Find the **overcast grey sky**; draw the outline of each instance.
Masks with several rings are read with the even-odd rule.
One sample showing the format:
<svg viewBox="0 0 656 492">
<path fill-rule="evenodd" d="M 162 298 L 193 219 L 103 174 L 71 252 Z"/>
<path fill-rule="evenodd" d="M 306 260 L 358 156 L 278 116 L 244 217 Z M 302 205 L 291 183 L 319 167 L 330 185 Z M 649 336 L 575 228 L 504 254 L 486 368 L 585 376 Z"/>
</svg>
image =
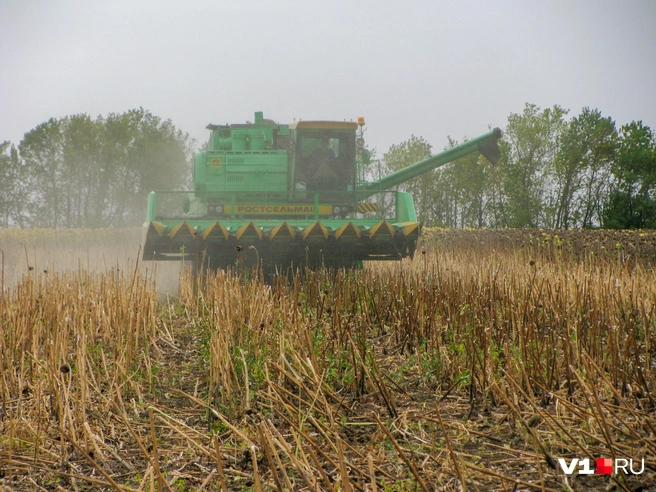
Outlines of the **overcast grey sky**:
<svg viewBox="0 0 656 492">
<path fill-rule="evenodd" d="M 235 123 L 253 119 L 253 111 L 263 110 L 266 116 L 284 124 L 294 119 L 354 119 L 363 114 L 367 122 L 367 142 L 381 153 L 413 134 L 426 138 L 437 151 L 445 147 L 448 135 L 459 140 L 484 134 L 490 126 L 505 126 L 509 114 L 520 112 L 528 101 L 544 108 L 559 104 L 575 115 L 585 106 L 596 108 L 620 125 L 639 119 L 656 131 L 656 1 L 510 1 L 291 1 L 41 0 L 0 0 L 0 139 L 18 144 L 24 133 L 50 118 L 82 113 L 95 116 L 142 107 L 164 118 L 204 144 L 207 123 Z"/>
</svg>

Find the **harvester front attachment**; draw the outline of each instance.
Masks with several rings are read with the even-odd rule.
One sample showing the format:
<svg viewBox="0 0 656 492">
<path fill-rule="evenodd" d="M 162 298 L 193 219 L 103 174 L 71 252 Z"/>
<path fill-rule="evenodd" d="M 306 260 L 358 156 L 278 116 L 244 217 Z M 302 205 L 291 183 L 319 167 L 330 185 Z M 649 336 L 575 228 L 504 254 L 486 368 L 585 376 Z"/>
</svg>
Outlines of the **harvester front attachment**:
<svg viewBox="0 0 656 492">
<path fill-rule="evenodd" d="M 232 266 L 250 267 L 257 266 L 267 272 L 281 271 L 290 267 L 308 267 L 313 268 L 323 265 L 330 267 L 352 267 L 364 260 L 396 260 L 413 255 L 420 230 L 420 224 L 415 220 L 389 220 L 363 217 L 363 213 L 360 217 L 344 218 L 294 218 L 286 220 L 259 219 L 187 220 L 155 220 L 148 223 L 144 230 L 144 260 L 185 260 L 193 262 L 203 262 L 211 268 L 226 268 Z"/>
</svg>

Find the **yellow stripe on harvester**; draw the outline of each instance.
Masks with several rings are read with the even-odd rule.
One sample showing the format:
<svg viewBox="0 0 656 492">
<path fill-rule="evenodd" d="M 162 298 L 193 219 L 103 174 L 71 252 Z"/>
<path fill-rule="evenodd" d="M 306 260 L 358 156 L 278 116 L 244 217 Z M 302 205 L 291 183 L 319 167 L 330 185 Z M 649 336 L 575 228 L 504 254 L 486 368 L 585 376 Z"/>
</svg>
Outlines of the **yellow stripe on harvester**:
<svg viewBox="0 0 656 492">
<path fill-rule="evenodd" d="M 217 221 L 215 222 L 205 229 L 203 231 L 202 235 L 204 240 L 208 240 L 208 238 L 214 239 L 218 239 L 222 238 L 225 240 L 227 240 L 230 234 L 228 230 L 221 224 Z"/>
<path fill-rule="evenodd" d="M 328 238 L 328 232 L 327 228 L 318 221 L 306 227 L 302 232 L 302 236 L 304 240 L 310 238 L 314 238 L 318 237 L 327 240 Z"/>
<path fill-rule="evenodd" d="M 418 236 L 419 223 L 417 222 L 406 222 L 398 224 L 401 229 L 402 233 L 406 236 L 410 236 L 411 234 L 416 233 Z"/>
<path fill-rule="evenodd" d="M 163 235 L 165 228 L 164 224 L 160 222 L 151 222 L 149 227 L 148 230 L 148 234 L 152 233 L 151 232 L 151 231 L 155 231 L 158 236 L 160 237 Z"/>
<path fill-rule="evenodd" d="M 343 237 L 345 238 L 352 237 L 360 238 L 361 234 L 361 230 L 351 222 L 348 222 L 335 231 L 335 236 L 338 240 Z"/>
<path fill-rule="evenodd" d="M 246 239 L 250 239 L 257 238 L 261 240 L 263 235 L 263 230 L 252 222 L 250 222 L 243 226 L 236 231 L 235 235 L 238 241 L 242 239 L 242 238 Z"/>
<path fill-rule="evenodd" d="M 170 238 L 179 237 L 196 237 L 197 233 L 196 229 L 191 226 L 190 224 L 185 221 L 183 221 L 170 229 L 169 234 Z"/>
<path fill-rule="evenodd" d="M 383 236 L 394 237 L 395 235 L 395 231 L 392 225 L 387 222 L 388 221 L 383 220 L 383 221 L 376 224 L 369 229 L 369 234 L 370 238 L 374 238 L 375 236 L 379 236 L 379 237 Z"/>
<path fill-rule="evenodd" d="M 295 230 L 286 222 L 284 222 L 276 226 L 270 230 L 269 236 L 269 240 L 273 240 L 277 237 L 294 239 L 296 234 Z"/>
</svg>

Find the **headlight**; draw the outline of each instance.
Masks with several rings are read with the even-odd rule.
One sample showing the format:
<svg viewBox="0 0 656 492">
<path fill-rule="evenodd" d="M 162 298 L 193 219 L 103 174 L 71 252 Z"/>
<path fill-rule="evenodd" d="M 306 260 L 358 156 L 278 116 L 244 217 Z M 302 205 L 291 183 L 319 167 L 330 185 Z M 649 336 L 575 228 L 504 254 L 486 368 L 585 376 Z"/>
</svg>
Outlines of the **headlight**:
<svg viewBox="0 0 656 492">
<path fill-rule="evenodd" d="M 219 214 L 223 212 L 223 207 L 220 205 L 218 205 L 215 207 L 216 213 L 220 213 Z"/>
</svg>

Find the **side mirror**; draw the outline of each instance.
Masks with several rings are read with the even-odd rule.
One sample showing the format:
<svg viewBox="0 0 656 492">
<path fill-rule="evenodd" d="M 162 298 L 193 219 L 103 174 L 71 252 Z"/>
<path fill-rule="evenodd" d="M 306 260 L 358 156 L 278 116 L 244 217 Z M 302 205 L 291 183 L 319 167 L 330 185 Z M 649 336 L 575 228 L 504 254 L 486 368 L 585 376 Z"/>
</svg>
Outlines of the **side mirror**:
<svg viewBox="0 0 656 492">
<path fill-rule="evenodd" d="M 363 149 L 362 154 L 362 159 L 364 164 L 370 164 L 371 160 L 371 155 L 369 150 L 367 149 Z"/>
</svg>

